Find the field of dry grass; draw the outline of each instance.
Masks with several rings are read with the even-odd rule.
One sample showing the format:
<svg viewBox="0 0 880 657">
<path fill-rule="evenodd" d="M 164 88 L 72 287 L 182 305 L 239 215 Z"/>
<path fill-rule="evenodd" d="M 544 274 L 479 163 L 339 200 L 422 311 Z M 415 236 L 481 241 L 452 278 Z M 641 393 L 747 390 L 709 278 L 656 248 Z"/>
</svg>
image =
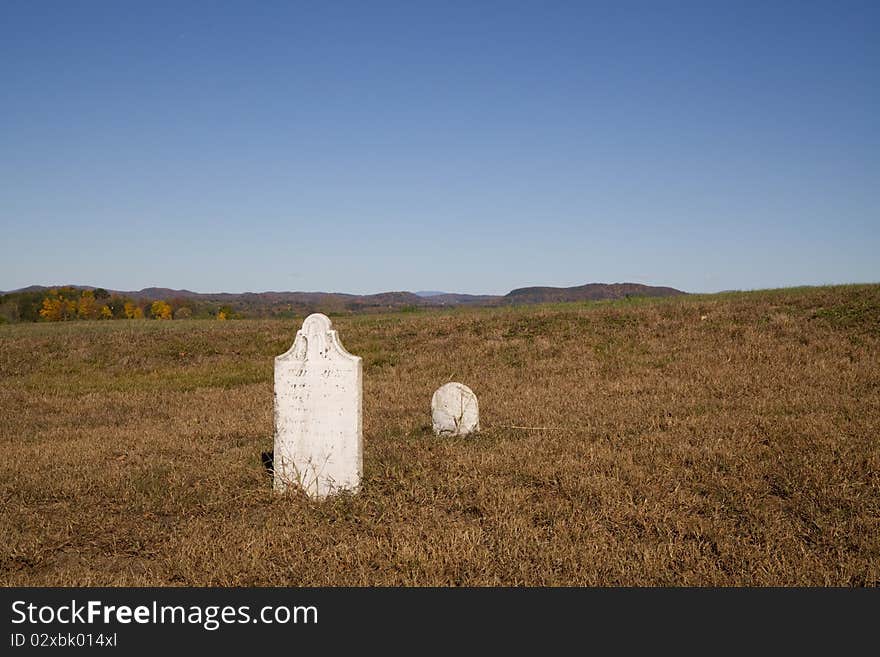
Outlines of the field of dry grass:
<svg viewBox="0 0 880 657">
<path fill-rule="evenodd" d="M 260 454 L 272 448 L 272 359 L 290 346 L 299 321 L 138 321 L 0 326 L 0 536 L 0 583 L 8 585 L 880 585 L 880 286 L 844 286 L 638 301 L 342 317 L 333 320 L 348 351 L 364 357 L 364 481 L 362 493 L 321 502 L 274 494 Z M 474 439 L 437 439 L 430 431 L 430 396 L 449 379 L 467 383 L 479 396 L 484 431 Z"/>
</svg>

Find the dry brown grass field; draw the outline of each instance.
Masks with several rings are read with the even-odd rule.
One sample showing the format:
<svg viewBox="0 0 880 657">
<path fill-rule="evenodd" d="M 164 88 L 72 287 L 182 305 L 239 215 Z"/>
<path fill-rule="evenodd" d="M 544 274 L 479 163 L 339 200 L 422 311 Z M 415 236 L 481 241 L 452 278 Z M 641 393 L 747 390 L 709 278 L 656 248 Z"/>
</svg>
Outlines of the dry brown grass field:
<svg viewBox="0 0 880 657">
<path fill-rule="evenodd" d="M 318 585 L 880 585 L 880 285 L 796 289 L 650 300 L 334 317 L 344 346 L 364 359 L 364 479 L 362 492 L 315 503 L 298 494 L 275 495 L 260 456 L 272 447 L 273 357 L 289 348 L 301 320 L 81 322 L 0 326 L 0 536 L 0 582 L 4 585 Z M 452 379 L 468 384 L 479 397 L 483 430 L 476 438 L 438 439 L 430 432 L 430 398 L 435 388 Z"/>
</svg>

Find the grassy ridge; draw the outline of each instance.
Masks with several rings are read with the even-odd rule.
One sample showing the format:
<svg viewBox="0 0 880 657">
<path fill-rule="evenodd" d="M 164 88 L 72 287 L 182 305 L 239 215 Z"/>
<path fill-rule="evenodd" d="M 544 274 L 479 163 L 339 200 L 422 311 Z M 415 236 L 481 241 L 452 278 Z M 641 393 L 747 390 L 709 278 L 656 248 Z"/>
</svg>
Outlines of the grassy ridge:
<svg viewBox="0 0 880 657">
<path fill-rule="evenodd" d="M 289 347 L 300 320 L 89 322 L 0 326 L 0 446 L 4 453 L 0 482 L 0 583 L 8 585 L 239 585 L 510 584 L 875 585 L 880 583 L 880 286 L 872 285 L 489 309 L 463 309 L 340 317 L 334 320 L 346 349 L 364 358 L 365 479 L 363 493 L 319 503 L 272 494 L 259 454 L 272 448 L 272 358 Z M 475 439 L 436 439 L 430 432 L 429 400 L 434 389 L 452 379 L 472 386 L 480 400 L 484 432 Z"/>
</svg>

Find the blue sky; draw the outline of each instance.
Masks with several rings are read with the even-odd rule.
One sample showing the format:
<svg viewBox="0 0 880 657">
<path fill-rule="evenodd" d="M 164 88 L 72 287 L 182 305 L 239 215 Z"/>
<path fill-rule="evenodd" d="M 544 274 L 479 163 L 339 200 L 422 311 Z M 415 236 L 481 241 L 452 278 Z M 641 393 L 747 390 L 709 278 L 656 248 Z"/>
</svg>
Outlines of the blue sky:
<svg viewBox="0 0 880 657">
<path fill-rule="evenodd" d="M 360 293 L 425 289 L 500 294 L 517 287 L 630 281 L 672 286 L 696 292 L 880 280 L 880 2 L 405 2 L 309 3 L 9 2 L 0 5 L 0 289 L 65 282 L 131 290 L 154 285 L 203 291 L 322 290 Z"/>
</svg>

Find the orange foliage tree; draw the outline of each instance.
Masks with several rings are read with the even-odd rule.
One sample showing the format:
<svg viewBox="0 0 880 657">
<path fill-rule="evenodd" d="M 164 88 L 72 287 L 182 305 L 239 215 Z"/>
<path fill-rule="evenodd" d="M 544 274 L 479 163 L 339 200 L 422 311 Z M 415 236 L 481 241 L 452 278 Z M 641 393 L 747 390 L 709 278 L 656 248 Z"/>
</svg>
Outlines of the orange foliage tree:
<svg viewBox="0 0 880 657">
<path fill-rule="evenodd" d="M 45 297 L 42 302 L 42 307 L 38 314 L 47 321 L 61 321 L 62 305 L 62 300 L 58 298 Z"/>
<path fill-rule="evenodd" d="M 90 290 L 84 290 L 79 301 L 78 308 L 78 316 L 82 319 L 94 319 L 98 317 L 99 311 L 95 297 L 94 292 Z"/>
<path fill-rule="evenodd" d="M 131 301 L 124 302 L 124 314 L 127 319 L 143 319 L 143 312 L 141 308 Z"/>
<path fill-rule="evenodd" d="M 154 301 L 151 306 L 151 316 L 157 319 L 172 319 L 172 309 L 170 305 L 163 301 Z"/>
<path fill-rule="evenodd" d="M 75 318 L 77 311 L 77 303 L 75 299 L 67 299 L 56 289 L 49 290 L 49 296 L 45 297 L 42 302 L 42 307 L 39 313 L 42 318 L 47 321 L 63 321 Z"/>
</svg>

